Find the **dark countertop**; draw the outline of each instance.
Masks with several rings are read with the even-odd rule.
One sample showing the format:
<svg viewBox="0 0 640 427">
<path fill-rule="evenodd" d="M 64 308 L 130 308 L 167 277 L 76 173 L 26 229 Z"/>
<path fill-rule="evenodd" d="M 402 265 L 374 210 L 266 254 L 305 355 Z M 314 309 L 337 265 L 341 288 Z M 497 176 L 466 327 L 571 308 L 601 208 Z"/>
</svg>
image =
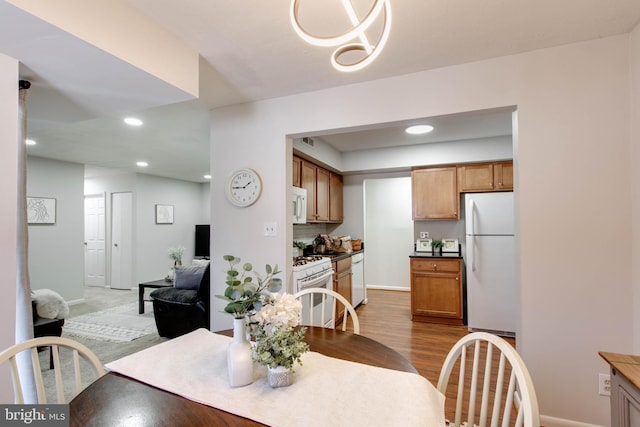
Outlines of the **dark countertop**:
<svg viewBox="0 0 640 427">
<path fill-rule="evenodd" d="M 318 255 L 330 258 L 334 261 L 340 261 L 340 260 L 348 258 L 355 254 L 360 253 L 364 253 L 364 249 L 356 251 L 353 251 L 349 253 L 335 253 L 313 254 L 310 255 Z"/>
<path fill-rule="evenodd" d="M 415 252 L 415 251 L 408 256 L 411 258 L 444 258 L 457 259 L 461 259 L 463 258 L 461 254 L 457 252 L 454 253 L 444 252 L 443 253 L 438 255 L 434 255 L 430 252 Z"/>
</svg>

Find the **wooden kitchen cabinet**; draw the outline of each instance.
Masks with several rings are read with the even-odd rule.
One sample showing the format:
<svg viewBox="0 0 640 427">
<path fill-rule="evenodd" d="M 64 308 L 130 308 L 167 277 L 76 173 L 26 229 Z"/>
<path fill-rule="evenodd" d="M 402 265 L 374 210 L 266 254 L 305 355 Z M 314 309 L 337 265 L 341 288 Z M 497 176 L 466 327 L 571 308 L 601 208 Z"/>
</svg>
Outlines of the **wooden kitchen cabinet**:
<svg viewBox="0 0 640 427">
<path fill-rule="evenodd" d="M 441 220 L 446 219 L 455 220 L 459 219 L 459 193 L 457 187 L 457 170 L 455 166 L 439 167 L 412 170 L 412 216 L 414 220 L 430 220 L 437 219 Z"/>
<path fill-rule="evenodd" d="M 411 305 L 412 321 L 463 325 L 463 298 L 462 259 L 422 258 L 410 258 Z"/>
<path fill-rule="evenodd" d="M 333 279 L 333 290 L 343 296 L 350 303 L 352 303 L 351 289 L 352 285 L 351 256 L 334 262 L 333 263 L 334 274 Z M 336 308 L 336 313 L 334 314 L 335 324 L 337 325 L 341 323 L 344 315 L 345 308 L 343 304 L 337 301 Z"/>
<path fill-rule="evenodd" d="M 344 218 L 343 203 L 343 179 L 341 175 L 331 172 L 330 171 L 329 184 L 329 221 L 342 223 Z"/>
<path fill-rule="evenodd" d="M 301 179 L 302 159 L 294 155 L 293 157 L 292 172 L 292 185 L 296 187 L 302 187 Z"/>
<path fill-rule="evenodd" d="M 513 163 L 509 161 L 507 162 L 500 162 L 464 165 L 459 165 L 457 169 L 458 175 L 458 187 L 460 192 L 475 192 L 498 191 L 504 191 L 513 190 Z"/>
<path fill-rule="evenodd" d="M 307 189 L 307 222 L 311 223 L 328 222 L 342 223 L 343 219 L 343 190 L 342 177 L 319 166 L 305 160 L 300 159 L 301 164 L 300 169 L 300 187 Z"/>
</svg>

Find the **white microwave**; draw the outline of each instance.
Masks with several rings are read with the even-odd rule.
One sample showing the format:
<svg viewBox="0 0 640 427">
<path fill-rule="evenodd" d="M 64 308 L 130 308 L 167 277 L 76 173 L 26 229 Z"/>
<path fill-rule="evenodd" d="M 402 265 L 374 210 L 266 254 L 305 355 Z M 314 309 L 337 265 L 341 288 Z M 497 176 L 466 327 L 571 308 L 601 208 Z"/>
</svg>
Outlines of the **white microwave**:
<svg viewBox="0 0 640 427">
<path fill-rule="evenodd" d="M 303 188 L 296 187 L 292 187 L 292 216 L 294 224 L 306 224 L 307 208 L 307 204 L 306 200 L 307 194 L 307 190 Z"/>
</svg>

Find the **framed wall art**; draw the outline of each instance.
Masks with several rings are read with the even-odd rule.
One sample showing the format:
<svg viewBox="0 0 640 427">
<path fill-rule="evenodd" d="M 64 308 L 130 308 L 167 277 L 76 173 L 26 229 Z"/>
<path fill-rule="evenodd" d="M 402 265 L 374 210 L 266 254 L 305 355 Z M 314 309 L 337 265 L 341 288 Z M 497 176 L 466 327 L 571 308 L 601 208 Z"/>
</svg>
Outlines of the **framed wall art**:
<svg viewBox="0 0 640 427">
<path fill-rule="evenodd" d="M 156 224 L 173 224 L 174 220 L 174 207 L 175 206 L 171 205 L 155 204 L 155 220 Z"/>
<path fill-rule="evenodd" d="M 51 225 L 56 223 L 56 198 L 31 197 L 27 197 L 27 214 L 28 224 L 47 224 Z"/>
<path fill-rule="evenodd" d="M 443 252 L 459 252 L 459 247 L 458 240 L 456 239 L 443 239 Z"/>
</svg>

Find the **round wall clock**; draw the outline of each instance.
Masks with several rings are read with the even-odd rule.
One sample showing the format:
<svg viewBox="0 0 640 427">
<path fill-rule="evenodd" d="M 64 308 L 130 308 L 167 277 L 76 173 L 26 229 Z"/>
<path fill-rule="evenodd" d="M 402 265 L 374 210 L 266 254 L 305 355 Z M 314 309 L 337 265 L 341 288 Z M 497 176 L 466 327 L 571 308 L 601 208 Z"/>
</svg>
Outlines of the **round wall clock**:
<svg viewBox="0 0 640 427">
<path fill-rule="evenodd" d="M 241 207 L 249 206 L 256 202 L 260 196 L 262 188 L 260 176 L 252 169 L 245 168 L 234 171 L 228 179 L 226 190 L 227 197 L 232 204 Z"/>
</svg>

